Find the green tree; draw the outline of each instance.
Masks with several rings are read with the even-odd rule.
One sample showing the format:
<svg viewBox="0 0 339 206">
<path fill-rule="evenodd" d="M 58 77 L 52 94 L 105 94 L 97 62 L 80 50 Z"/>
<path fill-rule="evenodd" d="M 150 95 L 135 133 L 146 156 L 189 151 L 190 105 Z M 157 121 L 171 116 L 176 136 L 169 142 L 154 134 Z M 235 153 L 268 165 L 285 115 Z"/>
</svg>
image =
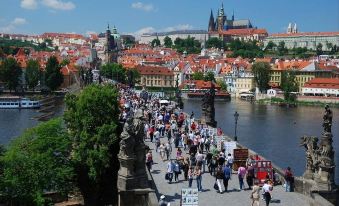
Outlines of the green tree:
<svg viewBox="0 0 339 206">
<path fill-rule="evenodd" d="M 49 89 L 53 91 L 57 89 L 63 82 L 63 75 L 61 72 L 61 66 L 55 56 L 51 56 L 48 60 L 46 65 L 45 74 L 45 81 L 46 85 Z"/>
<path fill-rule="evenodd" d="M 227 91 L 227 84 L 225 83 L 226 82 L 220 79 L 216 81 L 216 84 L 220 86 L 222 91 Z"/>
<path fill-rule="evenodd" d="M 107 64 L 106 64 L 101 67 L 100 72 L 101 75 L 107 78 L 117 81 L 117 82 L 126 83 L 126 71 L 121 64 L 111 63 Z"/>
<path fill-rule="evenodd" d="M 117 157 L 119 150 L 119 142 L 118 135 L 122 131 L 118 131 L 119 118 L 118 94 L 117 90 L 111 86 L 89 85 L 78 96 L 72 95 L 67 95 L 66 100 L 67 110 L 65 111 L 64 118 L 69 131 L 74 140 L 73 143 L 72 160 L 76 171 L 76 181 L 84 199 L 85 205 L 107 205 L 111 204 L 115 205 L 117 200 L 117 173 L 119 169 L 119 163 Z"/>
<path fill-rule="evenodd" d="M 269 41 L 265 49 L 266 50 L 271 50 L 275 47 L 277 46 L 274 42 L 270 41 Z"/>
<path fill-rule="evenodd" d="M 153 47 L 157 47 L 161 45 L 160 41 L 157 37 L 156 39 L 153 39 L 151 43 L 152 48 Z"/>
<path fill-rule="evenodd" d="M 173 44 L 172 39 L 170 37 L 166 36 L 164 39 L 164 46 L 167 48 L 171 48 Z"/>
<path fill-rule="evenodd" d="M 61 119 L 54 119 L 30 129 L 25 132 L 19 137 L 12 141 L 4 155 L 0 159 L 3 166 L 3 172 L 0 177 L 0 188 L 1 196 L 12 205 L 47 205 L 51 202 L 43 195 L 47 191 L 59 192 L 62 196 L 67 197 L 68 192 L 73 189 L 73 178 L 74 174 L 70 160 L 71 155 L 70 151 L 72 146 L 70 139 L 66 132 Z"/>
<path fill-rule="evenodd" d="M 15 59 L 10 57 L 10 58 L 5 59 L 0 65 L 0 81 L 1 79 L 4 83 L 5 82 L 6 87 L 11 91 L 16 89 L 19 85 L 21 81 L 20 80 L 21 75 L 22 73 L 22 69 L 21 69 L 19 64 L 18 63 Z"/>
<path fill-rule="evenodd" d="M 208 71 L 204 76 L 204 81 L 215 81 L 215 76 L 213 72 L 212 71 Z"/>
<path fill-rule="evenodd" d="M 193 73 L 192 78 L 194 80 L 204 80 L 204 73 L 202 72 L 198 72 L 200 71 Z"/>
<path fill-rule="evenodd" d="M 279 42 L 279 43 L 277 47 L 278 53 L 281 57 L 282 56 L 288 51 L 286 47 L 285 48 L 285 43 L 286 42 L 283 41 Z"/>
<path fill-rule="evenodd" d="M 322 55 L 323 53 L 323 49 L 322 51 L 323 45 L 321 43 L 318 43 L 317 47 L 316 45 L 316 54 L 318 55 Z"/>
<path fill-rule="evenodd" d="M 252 66 L 252 71 L 254 75 L 255 79 L 256 82 L 260 91 L 261 92 L 262 92 L 266 91 L 269 87 L 270 75 L 271 67 L 269 63 L 265 62 L 255 62 Z"/>
<path fill-rule="evenodd" d="M 126 73 L 127 77 L 127 83 L 130 85 L 128 86 L 134 87 L 136 83 L 138 83 L 139 82 L 141 77 L 140 72 L 136 69 L 131 69 L 126 71 L 127 75 Z"/>
<path fill-rule="evenodd" d="M 292 71 L 284 71 L 283 73 L 282 71 L 281 82 L 281 87 L 284 92 L 284 99 L 287 101 L 295 101 L 296 97 L 297 96 L 291 93 L 292 92 L 298 92 L 298 83 L 296 79 L 295 73 Z"/>
<path fill-rule="evenodd" d="M 212 48 L 212 47 L 221 49 L 223 46 L 223 42 L 220 38 L 214 37 L 209 38 L 206 42 L 206 47 L 208 48 Z"/>
<path fill-rule="evenodd" d="M 37 60 L 33 60 L 31 59 L 27 62 L 27 66 L 25 72 L 25 77 L 27 84 L 29 88 L 34 90 L 34 88 L 38 85 L 40 78 L 40 69 L 39 62 Z"/>
</svg>

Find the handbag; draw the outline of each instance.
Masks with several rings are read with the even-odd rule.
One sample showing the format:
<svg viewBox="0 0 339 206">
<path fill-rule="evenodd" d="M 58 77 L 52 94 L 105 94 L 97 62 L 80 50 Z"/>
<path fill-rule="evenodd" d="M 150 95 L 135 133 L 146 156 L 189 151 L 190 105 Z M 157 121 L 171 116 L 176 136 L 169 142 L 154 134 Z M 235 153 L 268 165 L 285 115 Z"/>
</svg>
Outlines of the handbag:
<svg viewBox="0 0 339 206">
<path fill-rule="evenodd" d="M 165 175 L 165 180 L 169 180 L 169 174 L 167 172 Z"/>
<path fill-rule="evenodd" d="M 215 190 L 218 190 L 219 188 L 217 182 L 215 182 L 213 187 L 214 187 Z"/>
</svg>

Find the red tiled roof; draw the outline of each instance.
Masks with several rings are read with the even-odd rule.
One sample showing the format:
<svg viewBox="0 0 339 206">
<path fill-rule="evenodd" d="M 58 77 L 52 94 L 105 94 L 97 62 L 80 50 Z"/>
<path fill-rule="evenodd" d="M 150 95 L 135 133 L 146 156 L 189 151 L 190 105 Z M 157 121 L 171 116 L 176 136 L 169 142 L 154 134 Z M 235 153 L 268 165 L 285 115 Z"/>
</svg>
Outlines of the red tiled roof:
<svg viewBox="0 0 339 206">
<path fill-rule="evenodd" d="M 166 67 L 162 67 L 148 66 L 140 66 L 140 65 L 136 67 L 138 71 L 139 71 L 141 75 L 161 75 L 172 76 L 174 75 L 173 72 Z"/>
<path fill-rule="evenodd" d="M 267 29 L 259 29 L 249 28 L 247 29 L 231 29 L 224 31 L 220 32 L 221 34 L 228 35 L 246 35 L 261 34 L 268 35 L 267 31 L 265 30 Z"/>
<path fill-rule="evenodd" d="M 305 83 L 304 87 L 313 88 L 326 88 L 335 89 L 339 89 L 339 78 L 315 78 Z"/>
<path fill-rule="evenodd" d="M 272 34 L 268 37 L 290 37 L 307 36 L 335 36 L 339 35 L 339 32 L 301 32 L 299 33 L 282 33 Z"/>
</svg>

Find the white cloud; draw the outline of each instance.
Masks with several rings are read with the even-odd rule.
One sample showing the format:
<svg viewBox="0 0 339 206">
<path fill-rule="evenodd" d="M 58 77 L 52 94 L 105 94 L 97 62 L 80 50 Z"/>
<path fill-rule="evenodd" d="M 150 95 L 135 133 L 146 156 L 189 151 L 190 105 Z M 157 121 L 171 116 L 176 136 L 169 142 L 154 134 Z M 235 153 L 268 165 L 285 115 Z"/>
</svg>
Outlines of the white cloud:
<svg viewBox="0 0 339 206">
<path fill-rule="evenodd" d="M 25 9 L 28 9 L 33 10 L 37 8 L 38 4 L 36 0 L 22 0 L 20 6 Z"/>
<path fill-rule="evenodd" d="M 93 31 L 86 31 L 85 34 L 86 36 L 90 36 L 92 34 L 97 34 L 97 32 Z"/>
<path fill-rule="evenodd" d="M 194 28 L 192 25 L 186 24 L 179 24 L 179 25 L 168 27 L 161 30 L 162 31 L 167 32 L 181 30 L 190 30 Z"/>
<path fill-rule="evenodd" d="M 16 18 L 10 23 L 13 24 L 15 26 L 22 25 L 27 23 L 26 19 L 22 18 Z"/>
<path fill-rule="evenodd" d="M 135 9 L 137 9 L 142 10 L 147 12 L 154 11 L 155 9 L 153 5 L 154 4 L 145 4 L 141 2 L 134 2 L 136 3 L 132 3 L 131 7 Z"/>
<path fill-rule="evenodd" d="M 64 2 L 60 0 L 42 0 L 42 4 L 52 9 L 59 10 L 72 10 L 76 7 L 74 3 L 69 1 L 70 2 Z"/>
<path fill-rule="evenodd" d="M 16 29 L 17 26 L 23 25 L 27 23 L 26 19 L 17 17 L 13 20 L 7 25 L 3 27 L 0 27 L 0 32 L 7 33 L 11 32 Z"/>
</svg>

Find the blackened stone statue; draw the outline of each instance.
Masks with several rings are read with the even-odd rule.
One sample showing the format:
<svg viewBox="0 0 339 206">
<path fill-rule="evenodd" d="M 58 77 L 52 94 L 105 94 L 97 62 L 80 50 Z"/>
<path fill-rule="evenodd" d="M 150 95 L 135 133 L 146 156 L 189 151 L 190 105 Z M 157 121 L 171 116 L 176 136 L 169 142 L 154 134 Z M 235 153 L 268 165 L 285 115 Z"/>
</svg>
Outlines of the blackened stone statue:
<svg viewBox="0 0 339 206">
<path fill-rule="evenodd" d="M 215 110 L 214 106 L 215 90 L 215 86 L 213 82 L 211 82 L 211 86 L 210 90 L 206 92 L 202 100 L 202 108 L 204 119 L 205 117 L 206 124 L 212 127 L 216 127 L 217 126 L 217 122 L 215 120 Z"/>
</svg>

